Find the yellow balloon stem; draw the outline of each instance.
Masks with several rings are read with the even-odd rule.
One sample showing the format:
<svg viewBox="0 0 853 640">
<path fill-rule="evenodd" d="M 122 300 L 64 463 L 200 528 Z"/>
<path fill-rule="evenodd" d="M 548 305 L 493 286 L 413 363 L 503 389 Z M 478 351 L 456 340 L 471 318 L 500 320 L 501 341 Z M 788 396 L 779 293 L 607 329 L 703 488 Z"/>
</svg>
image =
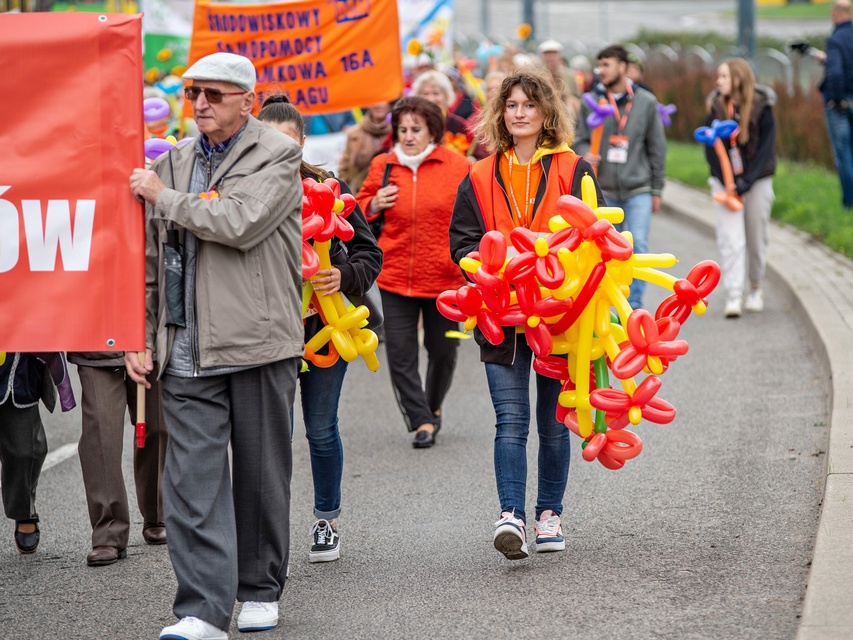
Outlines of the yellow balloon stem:
<svg viewBox="0 0 853 640">
<path fill-rule="evenodd" d="M 678 279 L 671 275 L 654 269 L 646 268 L 633 268 L 633 277 L 657 285 L 670 291 L 673 291 L 674 285 Z"/>
<path fill-rule="evenodd" d="M 627 320 L 633 310 L 624 295 L 616 284 L 616 283 L 609 273 L 605 273 L 602 280 L 601 287 L 610 302 L 616 309 L 618 315 L 623 326 L 627 325 Z"/>
<path fill-rule="evenodd" d="M 311 299 L 314 293 L 313 287 L 307 280 L 306 283 L 303 287 L 302 304 L 302 315 L 304 318 L 310 304 Z"/>
<path fill-rule="evenodd" d="M 666 253 L 664 254 L 634 254 L 630 260 L 634 268 L 668 268 L 673 266 L 679 262 L 677 258 L 672 254 Z"/>
<path fill-rule="evenodd" d="M 474 273 L 482 266 L 482 262 L 473 259 L 466 256 L 460 260 L 459 264 L 461 268 L 465 271 L 469 273 Z"/>
<path fill-rule="evenodd" d="M 594 211 L 599 218 L 609 220 L 613 225 L 618 224 L 624 221 L 624 213 L 623 209 L 616 207 L 597 207 Z"/>
<path fill-rule="evenodd" d="M 576 381 L 578 430 L 582 438 L 586 438 L 592 433 L 593 425 L 591 410 L 589 385 L 590 381 L 591 348 L 593 336 L 595 309 L 594 304 L 589 304 L 582 313 L 579 320 L 578 341 L 576 365 Z"/>
</svg>

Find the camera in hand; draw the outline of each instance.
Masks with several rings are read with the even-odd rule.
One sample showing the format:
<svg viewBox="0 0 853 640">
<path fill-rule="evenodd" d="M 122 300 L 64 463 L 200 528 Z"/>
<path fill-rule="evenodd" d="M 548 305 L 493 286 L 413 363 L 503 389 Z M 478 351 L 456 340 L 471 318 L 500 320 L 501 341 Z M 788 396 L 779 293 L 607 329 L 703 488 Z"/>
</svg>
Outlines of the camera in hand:
<svg viewBox="0 0 853 640">
<path fill-rule="evenodd" d="M 811 53 L 812 47 L 808 42 L 804 41 L 796 41 L 789 44 L 789 48 L 793 51 L 797 52 L 801 55 L 807 55 Z"/>
</svg>

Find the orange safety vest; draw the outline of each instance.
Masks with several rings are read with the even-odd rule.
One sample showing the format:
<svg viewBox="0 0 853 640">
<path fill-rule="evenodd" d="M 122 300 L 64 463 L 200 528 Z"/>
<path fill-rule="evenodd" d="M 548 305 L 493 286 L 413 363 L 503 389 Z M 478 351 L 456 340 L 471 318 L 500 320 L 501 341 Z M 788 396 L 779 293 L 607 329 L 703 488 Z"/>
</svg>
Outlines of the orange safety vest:
<svg viewBox="0 0 853 640">
<path fill-rule="evenodd" d="M 471 169 L 470 176 L 476 199 L 487 231 L 499 230 L 509 242 L 510 232 L 517 226 L 513 218 L 505 189 L 501 185 L 497 161 L 500 154 L 494 154 L 489 157 L 474 163 Z M 556 201 L 562 195 L 571 193 L 575 170 L 580 157 L 571 151 L 566 151 L 542 157 L 543 167 L 547 158 L 551 158 L 550 166 L 540 182 L 534 202 L 534 215 L 530 228 L 535 233 L 549 232 L 548 220 L 556 214 Z"/>
</svg>

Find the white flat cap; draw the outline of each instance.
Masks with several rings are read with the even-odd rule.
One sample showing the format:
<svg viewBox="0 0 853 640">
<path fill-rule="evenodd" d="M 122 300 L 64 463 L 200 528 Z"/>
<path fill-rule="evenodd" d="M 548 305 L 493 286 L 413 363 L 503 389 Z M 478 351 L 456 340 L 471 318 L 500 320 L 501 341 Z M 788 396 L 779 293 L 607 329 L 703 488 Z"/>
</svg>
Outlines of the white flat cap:
<svg viewBox="0 0 853 640">
<path fill-rule="evenodd" d="M 204 57 L 195 62 L 183 75 L 183 79 L 198 80 L 205 80 L 227 82 L 234 84 L 248 92 L 254 91 L 256 80 L 256 74 L 254 66 L 248 58 L 237 54 L 222 52 L 217 52 Z"/>
<path fill-rule="evenodd" d="M 555 40 L 546 40 L 541 43 L 538 47 L 538 53 L 553 52 L 561 52 L 565 49 L 562 44 Z"/>
</svg>

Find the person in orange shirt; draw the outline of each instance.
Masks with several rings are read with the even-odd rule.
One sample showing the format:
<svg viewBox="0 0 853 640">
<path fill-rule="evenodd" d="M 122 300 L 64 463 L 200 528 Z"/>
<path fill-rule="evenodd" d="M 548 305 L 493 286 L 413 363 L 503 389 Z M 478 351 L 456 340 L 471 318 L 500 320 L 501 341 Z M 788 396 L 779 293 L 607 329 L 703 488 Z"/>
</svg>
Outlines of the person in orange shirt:
<svg viewBox="0 0 853 640">
<path fill-rule="evenodd" d="M 471 166 L 471 174 L 460 184 L 450 226 L 450 252 L 455 263 L 477 249 L 486 231 L 500 230 L 509 244 L 510 232 L 519 226 L 541 234 L 549 233 L 548 220 L 556 214 L 555 203 L 563 193 L 581 197 L 581 178 L 593 174 L 592 167 L 569 148 L 575 133 L 567 107 L 546 72 L 528 66 L 504 79 L 499 93 L 486 105 L 477 131 L 495 153 Z M 480 347 L 496 418 L 494 461 L 501 512 L 493 538 L 495 548 L 511 560 L 528 558 L 525 509 L 527 462 L 526 448 L 531 409 L 529 382 L 533 353 L 524 336 L 513 327 L 504 327 L 504 340 L 496 345 L 489 343 L 477 328 L 474 336 Z M 570 451 L 569 430 L 556 419 L 557 400 L 561 389 L 561 381 L 536 373 L 536 419 L 539 438 L 538 497 L 535 512 L 536 552 L 560 551 L 566 548 L 561 526 L 562 502 L 567 484 Z M 604 200 L 596 183 L 599 200 Z"/>
<path fill-rule="evenodd" d="M 445 118 L 438 106 L 423 97 L 408 97 L 397 102 L 392 112 L 393 150 L 373 159 L 366 179 L 356 199 L 370 222 L 385 218 L 378 243 L 384 254 L 383 268 L 377 280 L 382 295 L 386 351 L 392 384 L 408 429 L 415 432 L 414 448 L 431 448 L 442 423 L 442 403 L 450 387 L 457 360 L 458 341 L 445 336 L 447 331 L 458 329 L 458 324 L 443 317 L 437 310 L 436 299 L 443 290 L 458 288 L 466 282 L 449 255 L 448 227 L 458 184 L 467 175 L 470 164 L 465 157 L 442 146 Z M 418 325 L 422 318 L 428 362 L 425 384 L 421 379 L 418 368 Z"/>
</svg>

